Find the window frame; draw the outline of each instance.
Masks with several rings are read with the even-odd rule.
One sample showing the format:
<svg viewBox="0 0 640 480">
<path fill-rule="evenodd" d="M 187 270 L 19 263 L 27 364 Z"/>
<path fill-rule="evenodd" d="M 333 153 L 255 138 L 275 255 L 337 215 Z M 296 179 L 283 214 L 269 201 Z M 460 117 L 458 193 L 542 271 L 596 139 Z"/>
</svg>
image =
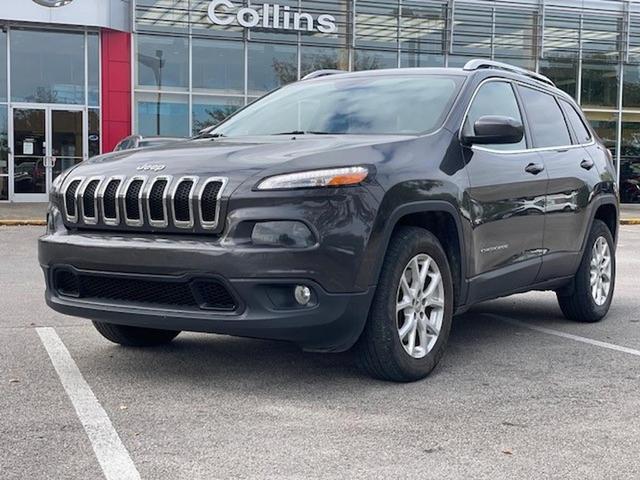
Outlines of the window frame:
<svg viewBox="0 0 640 480">
<path fill-rule="evenodd" d="M 466 107 L 458 133 L 458 139 L 462 144 L 462 138 L 463 130 L 468 118 L 472 106 L 481 88 L 486 84 L 492 82 L 500 82 L 509 84 L 511 88 L 519 110 L 524 131 L 525 149 L 503 150 L 495 149 L 480 145 L 472 145 L 471 148 L 494 153 L 507 154 L 520 153 L 532 150 L 532 139 L 528 124 L 528 120 L 525 113 L 522 100 L 516 87 L 517 81 L 504 77 L 490 77 L 483 80 L 476 86 L 472 95 Z"/>
<path fill-rule="evenodd" d="M 573 141 L 575 142 L 574 145 L 581 146 L 588 145 L 593 141 L 594 135 L 590 128 L 589 123 L 585 121 L 581 111 L 565 99 L 561 98 L 557 98 L 558 104 L 559 104 L 565 118 L 566 123 L 568 124 Z M 571 108 L 575 113 L 580 121 L 587 132 L 589 136 L 588 142 L 579 142 L 578 135 L 574 128 L 573 124 L 568 117 L 568 113 L 565 109 Z"/>
<path fill-rule="evenodd" d="M 549 90 L 541 86 L 506 77 L 494 76 L 496 77 L 488 77 L 479 82 L 466 106 L 458 132 L 458 139 L 462 144 L 462 131 L 472 104 L 480 88 L 486 83 L 493 81 L 499 81 L 511 83 L 517 98 L 521 115 L 524 110 L 523 123 L 528 148 L 516 150 L 499 150 L 493 149 L 480 145 L 472 145 L 470 148 L 497 154 L 509 155 L 522 153 L 551 151 L 560 149 L 565 150 L 577 148 L 581 148 L 595 144 L 595 136 L 589 122 L 584 122 L 592 136 L 588 143 L 567 145 L 550 147 L 538 147 L 534 146 L 532 133 L 530 129 L 529 122 L 524 104 L 519 91 L 519 86 L 530 88 L 552 96 L 554 97 L 561 111 L 571 139 L 573 143 L 573 130 L 569 125 L 564 111 L 559 103 L 559 99 L 565 99 L 563 95 Z M 585 117 L 581 110 L 576 110 L 584 121 Z"/>
<path fill-rule="evenodd" d="M 553 92 L 540 88 L 537 88 L 531 85 L 520 83 L 521 87 L 530 89 L 551 97 L 555 102 L 561 115 L 563 121 L 571 143 L 567 145 L 557 145 L 542 147 L 538 147 L 536 139 L 532 129 L 531 132 L 531 137 L 534 150 L 563 150 L 571 147 L 582 146 L 574 143 L 576 138 L 570 125 L 566 117 L 566 115 L 559 101 L 558 95 Z M 527 121 L 531 124 L 527 107 L 523 99 L 523 106 L 527 117 Z"/>
</svg>

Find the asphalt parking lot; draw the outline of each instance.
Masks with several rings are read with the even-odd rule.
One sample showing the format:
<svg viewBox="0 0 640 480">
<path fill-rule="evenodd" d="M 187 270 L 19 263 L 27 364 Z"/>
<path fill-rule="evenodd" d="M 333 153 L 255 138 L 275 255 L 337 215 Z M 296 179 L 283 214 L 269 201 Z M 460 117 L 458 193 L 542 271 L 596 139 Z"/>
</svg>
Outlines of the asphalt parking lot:
<svg viewBox="0 0 640 480">
<path fill-rule="evenodd" d="M 182 334 L 172 345 L 152 350 L 126 349 L 105 342 L 87 321 L 53 313 L 43 304 L 43 282 L 36 255 L 36 241 L 43 227 L 0 227 L 0 420 L 0 477 L 10 479 L 99 479 L 121 453 L 129 460 L 119 477 L 152 479 L 453 478 L 529 479 L 534 478 L 617 479 L 640 478 L 640 226 L 622 227 L 618 253 L 618 275 L 615 299 L 609 316 L 600 324 L 582 325 L 563 320 L 552 293 L 532 293 L 489 302 L 455 319 L 448 351 L 437 370 L 425 381 L 401 385 L 371 380 L 354 368 L 349 354 L 332 355 L 306 354 L 289 344 L 202 334 Z M 99 434 L 106 421 L 123 449 L 98 461 L 108 442 Z M 70 357 L 50 355 L 52 338 Z M 107 415 L 87 418 L 94 406 Z M 71 390 L 82 396 L 79 406 L 72 402 Z M 70 362 L 55 370 L 55 358 Z"/>
</svg>

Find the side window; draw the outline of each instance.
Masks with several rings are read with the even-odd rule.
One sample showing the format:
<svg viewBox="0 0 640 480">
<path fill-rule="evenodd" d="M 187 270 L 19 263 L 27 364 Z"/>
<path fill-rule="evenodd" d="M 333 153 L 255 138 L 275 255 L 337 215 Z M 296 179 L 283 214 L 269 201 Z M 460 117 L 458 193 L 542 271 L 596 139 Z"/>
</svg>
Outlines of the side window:
<svg viewBox="0 0 640 480">
<path fill-rule="evenodd" d="M 591 134 L 581 117 L 573 106 L 568 102 L 560 99 L 560 102 L 566 115 L 568 121 L 572 127 L 576 135 L 576 139 L 578 144 L 582 144 L 587 143 L 591 140 Z"/>
<path fill-rule="evenodd" d="M 510 117 L 523 123 L 519 107 L 511 84 L 503 81 L 490 81 L 481 86 L 476 95 L 469 109 L 463 128 L 463 133 L 469 135 L 473 134 L 473 126 L 480 117 L 488 115 L 497 115 Z M 526 148 L 526 142 L 524 138 L 518 143 L 512 144 L 486 145 L 487 148 L 491 148 L 497 150 L 518 150 Z"/>
<path fill-rule="evenodd" d="M 518 86 L 529 121 L 529 127 L 533 137 L 534 143 L 534 147 L 540 148 L 562 146 L 567 146 L 572 144 L 568 128 L 565 121 L 564 116 L 554 96 L 528 87 Z"/>
</svg>

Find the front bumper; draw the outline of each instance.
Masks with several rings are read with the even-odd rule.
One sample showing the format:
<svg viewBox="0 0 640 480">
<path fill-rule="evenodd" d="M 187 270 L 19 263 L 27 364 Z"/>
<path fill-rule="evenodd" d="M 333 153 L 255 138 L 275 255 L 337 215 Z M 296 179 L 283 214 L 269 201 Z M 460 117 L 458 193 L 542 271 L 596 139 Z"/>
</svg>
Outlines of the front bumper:
<svg viewBox="0 0 640 480">
<path fill-rule="evenodd" d="M 154 328 L 206 332 L 291 341 L 307 350 L 320 351 L 344 351 L 355 343 L 362 332 L 375 288 L 351 291 L 347 284 L 335 291 L 336 281 L 331 282 L 332 291 L 328 291 L 321 281 L 327 273 L 303 268 L 305 255 L 316 266 L 318 252 L 226 247 L 206 238 L 148 235 L 144 237 L 128 234 L 78 232 L 59 230 L 44 235 L 39 242 L 39 259 L 47 281 L 46 301 L 50 307 L 61 313 L 118 324 Z M 234 312 L 188 309 L 120 301 L 76 298 L 60 294 L 53 285 L 53 271 L 60 267 L 101 275 L 129 275 L 141 278 L 215 277 L 221 279 L 239 300 L 239 308 Z M 314 301 L 309 305 L 283 308 L 274 304 L 269 288 L 293 286 L 297 284 L 308 285 L 314 291 Z"/>
</svg>

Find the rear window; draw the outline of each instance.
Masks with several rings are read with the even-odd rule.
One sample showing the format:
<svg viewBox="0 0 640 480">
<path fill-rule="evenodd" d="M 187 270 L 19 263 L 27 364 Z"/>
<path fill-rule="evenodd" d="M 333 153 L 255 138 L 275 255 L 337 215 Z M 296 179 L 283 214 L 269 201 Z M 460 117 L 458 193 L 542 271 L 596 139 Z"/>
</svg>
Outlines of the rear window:
<svg viewBox="0 0 640 480">
<path fill-rule="evenodd" d="M 560 102 L 562 105 L 566 115 L 568 121 L 572 127 L 576 136 L 577 143 L 580 144 L 588 143 L 591 139 L 591 135 L 589 131 L 581 117 L 573 106 L 568 102 L 561 100 Z"/>
<path fill-rule="evenodd" d="M 551 147 L 567 146 L 572 144 L 570 134 L 562 112 L 554 96 L 535 89 L 519 86 L 519 89 L 527 115 L 534 142 L 534 147 L 542 148 Z"/>
</svg>

